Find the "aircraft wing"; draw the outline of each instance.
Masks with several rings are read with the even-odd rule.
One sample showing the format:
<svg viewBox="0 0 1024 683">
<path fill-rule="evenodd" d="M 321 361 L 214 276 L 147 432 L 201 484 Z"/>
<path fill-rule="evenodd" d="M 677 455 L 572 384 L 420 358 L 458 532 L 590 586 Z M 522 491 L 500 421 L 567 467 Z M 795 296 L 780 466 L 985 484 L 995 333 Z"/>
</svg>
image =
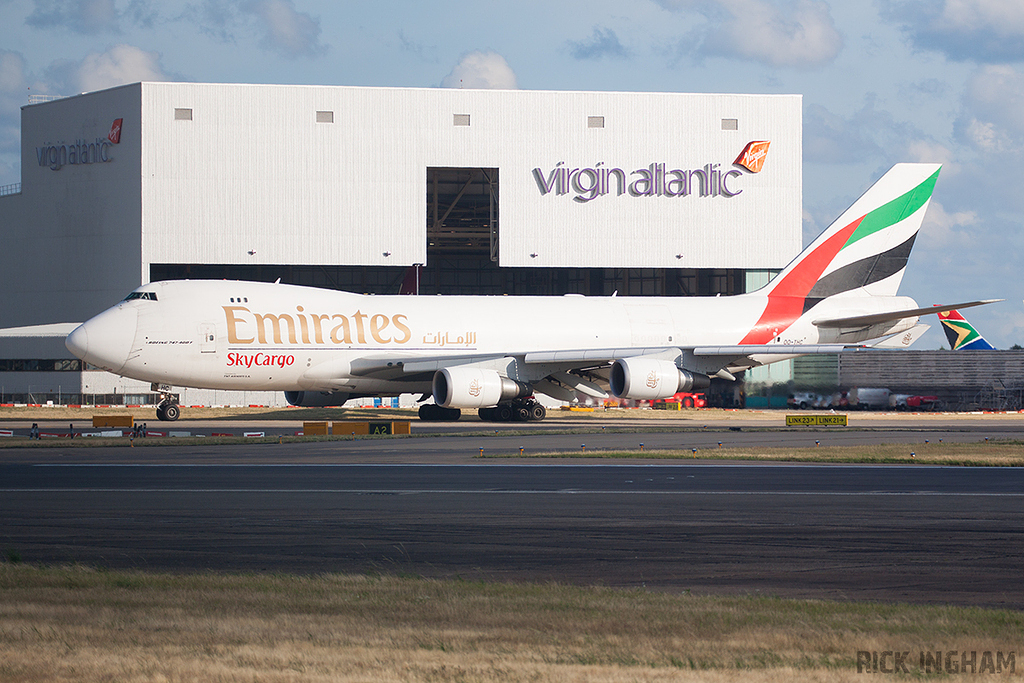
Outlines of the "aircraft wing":
<svg viewBox="0 0 1024 683">
<path fill-rule="evenodd" d="M 825 328 L 837 328 L 864 327 L 881 323 L 897 321 L 905 318 L 983 305 L 1003 301 L 1002 299 L 978 300 L 977 301 L 935 306 L 846 317 L 814 320 L 812 322 L 815 326 Z"/>
<path fill-rule="evenodd" d="M 786 356 L 812 354 L 834 354 L 860 345 L 841 344 L 803 345 L 768 344 L 764 345 L 736 345 L 685 347 L 626 347 L 518 353 L 449 355 L 429 357 L 411 357 L 397 360 L 394 356 L 366 357 L 351 362 L 351 374 L 357 376 L 431 374 L 439 370 L 456 366 L 486 363 L 512 357 L 527 366 L 537 365 L 562 366 L 568 369 L 604 366 L 619 359 L 646 356 L 674 357 L 688 353 L 711 360 L 715 357 L 726 359 L 739 358 L 753 355 L 762 356 Z"/>
</svg>

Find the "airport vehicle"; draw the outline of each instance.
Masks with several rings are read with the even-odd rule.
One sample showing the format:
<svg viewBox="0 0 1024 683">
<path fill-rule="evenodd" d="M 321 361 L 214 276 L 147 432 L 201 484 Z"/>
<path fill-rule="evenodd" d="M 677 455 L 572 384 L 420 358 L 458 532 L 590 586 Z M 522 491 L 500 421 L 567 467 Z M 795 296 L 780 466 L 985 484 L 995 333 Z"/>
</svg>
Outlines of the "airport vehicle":
<svg viewBox="0 0 1024 683">
<path fill-rule="evenodd" d="M 950 346 L 951 350 L 996 350 L 957 310 L 950 310 L 939 313 L 938 316 Z"/>
<path fill-rule="evenodd" d="M 898 394 L 891 394 L 889 398 L 889 407 L 898 411 L 905 410 L 923 411 L 926 410 L 930 411 L 938 409 L 942 402 L 937 395 L 920 395 Z"/>
<path fill-rule="evenodd" d="M 546 410 L 534 397 L 535 391 L 567 402 L 577 395 L 653 400 L 708 388 L 711 376 L 734 380 L 733 372 L 809 353 L 834 353 L 847 346 L 889 338 L 916 329 L 920 315 L 987 303 L 982 301 L 921 308 L 912 299 L 895 295 L 940 169 L 938 164 L 896 164 L 774 279 L 757 292 L 725 297 L 623 297 L 370 296 L 274 283 L 234 281 L 165 281 L 142 285 L 116 305 L 82 324 L 67 337 L 66 345 L 75 356 L 116 374 L 150 382 L 164 396 L 157 417 L 173 420 L 180 414 L 169 393 L 173 385 L 215 389 L 283 390 L 292 405 L 339 406 L 354 397 L 422 393 L 421 420 L 457 420 L 463 409 L 478 409 L 483 420 L 542 420 Z"/>
<path fill-rule="evenodd" d="M 681 408 L 703 408 L 707 406 L 707 401 L 704 393 L 686 392 L 679 392 L 669 397 L 662 399 L 657 399 L 651 402 L 652 407 L 662 403 L 675 403 Z"/>
<path fill-rule="evenodd" d="M 820 408 L 825 406 L 826 400 L 824 396 L 811 392 L 797 392 L 787 396 L 787 404 L 789 408 L 798 409 Z"/>
<path fill-rule="evenodd" d="M 848 402 L 851 407 L 863 410 L 884 410 L 890 408 L 890 399 L 891 393 L 888 388 L 869 387 L 865 388 L 855 387 L 848 393 Z"/>
</svg>

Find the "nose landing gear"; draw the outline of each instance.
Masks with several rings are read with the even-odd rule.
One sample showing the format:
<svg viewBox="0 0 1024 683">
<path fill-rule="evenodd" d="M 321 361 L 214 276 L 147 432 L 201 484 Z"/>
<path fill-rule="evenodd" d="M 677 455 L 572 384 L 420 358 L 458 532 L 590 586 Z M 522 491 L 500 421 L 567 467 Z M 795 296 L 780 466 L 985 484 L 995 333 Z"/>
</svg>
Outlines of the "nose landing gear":
<svg viewBox="0 0 1024 683">
<path fill-rule="evenodd" d="M 180 409 L 178 403 L 178 397 L 170 393 L 171 387 L 167 385 L 151 384 L 151 390 L 160 394 L 160 399 L 157 405 L 156 414 L 159 421 L 176 421 L 180 416 Z"/>
</svg>

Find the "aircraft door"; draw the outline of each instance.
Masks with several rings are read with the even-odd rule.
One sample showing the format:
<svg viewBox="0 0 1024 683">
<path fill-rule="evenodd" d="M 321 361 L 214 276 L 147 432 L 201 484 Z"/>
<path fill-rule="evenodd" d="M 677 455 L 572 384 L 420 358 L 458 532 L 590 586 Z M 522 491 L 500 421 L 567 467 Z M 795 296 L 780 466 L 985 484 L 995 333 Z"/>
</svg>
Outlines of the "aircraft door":
<svg viewBox="0 0 1024 683">
<path fill-rule="evenodd" d="M 216 353 L 216 328 L 214 324 L 200 324 L 200 349 L 201 353 Z"/>
</svg>

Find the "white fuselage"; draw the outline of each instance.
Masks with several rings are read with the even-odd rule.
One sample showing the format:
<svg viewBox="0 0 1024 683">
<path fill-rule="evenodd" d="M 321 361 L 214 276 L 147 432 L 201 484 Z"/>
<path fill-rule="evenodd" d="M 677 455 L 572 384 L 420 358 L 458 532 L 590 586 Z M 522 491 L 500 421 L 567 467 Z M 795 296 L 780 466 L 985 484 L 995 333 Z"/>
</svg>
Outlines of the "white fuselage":
<svg viewBox="0 0 1024 683">
<path fill-rule="evenodd" d="M 360 376 L 359 363 L 370 360 L 396 362 L 426 358 L 516 356 L 534 352 L 573 351 L 592 349 L 732 345 L 741 343 L 765 310 L 767 298 L 756 293 L 729 297 L 656 298 L 640 297 L 376 296 L 278 284 L 230 281 L 171 281 L 142 286 L 133 296 L 90 320 L 69 337 L 68 346 L 82 359 L 119 375 L 160 384 L 216 389 L 259 390 L 342 390 L 354 393 L 429 392 L 429 378 L 413 386 L 397 366 L 393 376 Z M 770 342 L 784 345 L 855 341 L 881 335 L 885 330 L 865 330 L 856 337 L 825 338 L 815 326 L 803 319 L 780 323 Z M 907 298 L 887 296 L 882 304 L 869 297 L 850 297 L 844 310 L 869 313 L 880 307 L 906 306 Z"/>
</svg>

